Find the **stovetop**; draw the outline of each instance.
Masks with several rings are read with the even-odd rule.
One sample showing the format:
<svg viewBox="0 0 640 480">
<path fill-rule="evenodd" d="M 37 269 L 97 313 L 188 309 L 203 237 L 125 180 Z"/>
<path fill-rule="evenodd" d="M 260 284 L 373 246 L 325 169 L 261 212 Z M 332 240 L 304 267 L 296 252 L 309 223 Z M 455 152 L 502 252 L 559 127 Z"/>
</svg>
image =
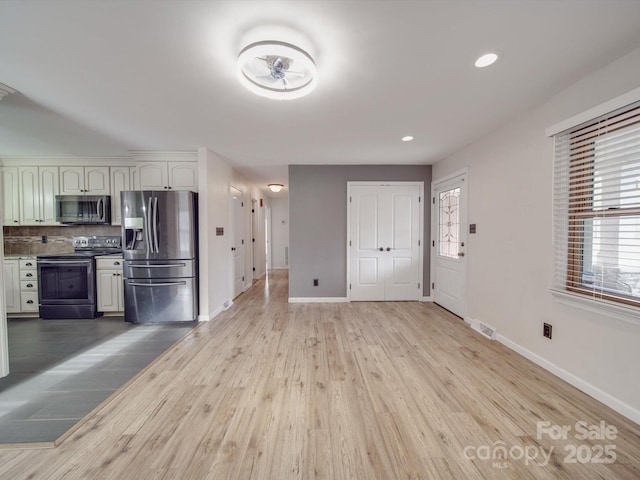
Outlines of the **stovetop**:
<svg viewBox="0 0 640 480">
<path fill-rule="evenodd" d="M 122 254 L 121 243 L 121 236 L 83 236 L 81 237 L 73 237 L 72 242 L 74 249 L 74 253 L 56 254 L 38 255 L 38 259 L 72 260 L 86 258 L 93 258 L 97 256 Z"/>
</svg>

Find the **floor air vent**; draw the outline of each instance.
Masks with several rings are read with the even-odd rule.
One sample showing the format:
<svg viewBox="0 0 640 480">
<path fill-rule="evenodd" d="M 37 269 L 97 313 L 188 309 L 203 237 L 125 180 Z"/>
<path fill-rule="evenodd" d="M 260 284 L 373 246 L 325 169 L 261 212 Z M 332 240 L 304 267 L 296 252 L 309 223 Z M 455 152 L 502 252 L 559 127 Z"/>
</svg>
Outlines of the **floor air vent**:
<svg viewBox="0 0 640 480">
<path fill-rule="evenodd" d="M 494 340 L 496 335 L 496 329 L 477 320 L 473 320 L 471 324 L 471 328 L 472 328 L 480 333 L 484 336 L 489 339 Z"/>
</svg>

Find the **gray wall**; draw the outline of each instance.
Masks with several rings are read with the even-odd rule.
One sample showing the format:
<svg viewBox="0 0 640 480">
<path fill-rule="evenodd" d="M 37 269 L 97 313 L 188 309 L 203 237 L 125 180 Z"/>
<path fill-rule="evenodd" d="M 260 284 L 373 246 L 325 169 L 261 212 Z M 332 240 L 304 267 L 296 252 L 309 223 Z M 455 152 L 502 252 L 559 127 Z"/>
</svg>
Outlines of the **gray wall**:
<svg viewBox="0 0 640 480">
<path fill-rule="evenodd" d="M 289 165 L 289 297 L 345 297 L 347 293 L 346 273 L 347 269 L 347 181 L 423 181 L 426 200 L 424 210 L 423 295 L 429 295 L 430 269 L 430 242 L 431 210 L 429 201 L 432 172 L 431 165 Z M 319 278 L 319 287 L 313 287 L 313 278 Z"/>
</svg>

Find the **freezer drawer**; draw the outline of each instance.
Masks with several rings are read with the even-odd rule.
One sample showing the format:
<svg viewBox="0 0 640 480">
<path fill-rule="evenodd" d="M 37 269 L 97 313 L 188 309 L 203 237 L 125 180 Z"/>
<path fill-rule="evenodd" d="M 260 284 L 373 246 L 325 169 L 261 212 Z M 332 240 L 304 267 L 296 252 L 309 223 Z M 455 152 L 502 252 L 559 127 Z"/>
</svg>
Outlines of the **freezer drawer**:
<svg viewBox="0 0 640 480">
<path fill-rule="evenodd" d="M 124 265 L 123 274 L 126 279 L 140 279 L 144 278 L 149 279 L 182 278 L 195 277 L 195 261 L 191 259 L 188 260 L 125 260 Z"/>
<path fill-rule="evenodd" d="M 153 323 L 186 322 L 197 320 L 197 291 L 195 278 L 166 278 L 164 279 L 125 279 L 125 321 L 132 323 Z"/>
</svg>

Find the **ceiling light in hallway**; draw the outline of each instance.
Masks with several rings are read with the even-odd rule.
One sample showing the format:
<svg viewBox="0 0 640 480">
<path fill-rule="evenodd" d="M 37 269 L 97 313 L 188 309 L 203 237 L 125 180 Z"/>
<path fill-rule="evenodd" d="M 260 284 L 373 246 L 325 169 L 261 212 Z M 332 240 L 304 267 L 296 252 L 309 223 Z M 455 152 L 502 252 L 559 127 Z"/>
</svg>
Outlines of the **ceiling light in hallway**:
<svg viewBox="0 0 640 480">
<path fill-rule="evenodd" d="M 475 63 L 475 66 L 479 68 L 483 68 L 491 65 L 497 61 L 498 57 L 499 56 L 495 53 L 486 53 L 478 58 Z"/>
</svg>

